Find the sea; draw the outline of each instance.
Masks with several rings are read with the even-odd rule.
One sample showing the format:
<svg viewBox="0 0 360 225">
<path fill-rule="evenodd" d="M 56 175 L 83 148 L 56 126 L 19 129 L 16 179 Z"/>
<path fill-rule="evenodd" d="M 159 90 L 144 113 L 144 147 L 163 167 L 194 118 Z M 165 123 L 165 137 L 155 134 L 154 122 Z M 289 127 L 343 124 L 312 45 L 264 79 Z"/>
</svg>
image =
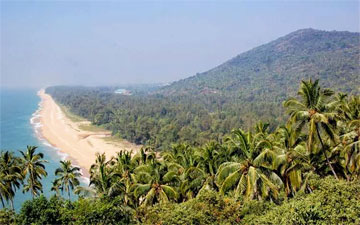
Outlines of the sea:
<svg viewBox="0 0 360 225">
<path fill-rule="evenodd" d="M 12 150 L 16 155 L 21 156 L 19 150 L 26 151 L 27 144 L 28 145 L 38 146 L 37 153 L 42 152 L 44 155 L 44 159 L 49 162 L 45 164 L 48 175 L 42 179 L 43 193 L 47 198 L 55 194 L 51 189 L 53 180 L 55 179 L 55 171 L 60 165 L 60 160 L 63 160 L 67 158 L 66 154 L 62 153 L 56 148 L 47 142 L 41 135 L 40 129 L 41 129 L 40 117 L 39 112 L 42 106 L 41 105 L 40 98 L 37 94 L 39 89 L 28 89 L 0 88 L 0 150 Z M 16 211 L 19 211 L 23 202 L 32 198 L 30 193 L 22 193 L 22 187 L 17 191 L 14 200 L 14 206 Z M 86 185 L 87 181 L 81 179 L 82 185 Z M 63 196 L 67 196 L 65 192 Z"/>
</svg>

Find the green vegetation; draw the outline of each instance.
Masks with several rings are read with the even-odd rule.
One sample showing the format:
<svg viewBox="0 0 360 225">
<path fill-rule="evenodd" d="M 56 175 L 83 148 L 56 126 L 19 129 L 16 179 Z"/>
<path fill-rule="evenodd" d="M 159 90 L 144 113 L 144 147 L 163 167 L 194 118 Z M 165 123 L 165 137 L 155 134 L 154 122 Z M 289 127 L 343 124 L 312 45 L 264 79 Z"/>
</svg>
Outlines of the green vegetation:
<svg viewBox="0 0 360 225">
<path fill-rule="evenodd" d="M 21 183 L 23 187 L 23 192 L 31 192 L 33 198 L 39 195 L 40 192 L 42 192 L 42 187 L 41 180 L 43 176 L 47 176 L 47 172 L 45 170 L 45 165 L 44 165 L 47 161 L 43 159 L 43 154 L 41 153 L 36 154 L 35 152 L 37 147 L 33 146 L 27 146 L 26 152 L 20 151 L 22 157 L 18 157 L 14 156 L 13 152 L 6 151 L 4 152 L 1 151 L 0 158 L 0 198 L 3 209 L 5 206 L 5 201 L 10 204 L 12 209 L 14 208 L 13 204 L 13 200 L 16 192 L 20 187 Z"/>
<path fill-rule="evenodd" d="M 334 178 L 328 177 L 321 179 L 314 177 L 308 181 L 314 189 L 310 194 L 302 194 L 298 193 L 294 198 L 288 199 L 284 199 L 280 205 L 272 202 L 256 201 L 239 202 L 233 199 L 224 197 L 213 191 L 206 191 L 200 194 L 195 198 L 183 203 L 171 203 L 160 205 L 156 205 L 143 211 L 137 211 L 142 217 L 141 222 L 145 224 L 249 224 L 351 224 L 358 224 L 360 221 L 359 189 L 360 185 L 359 181 L 355 182 L 336 181 Z"/>
<path fill-rule="evenodd" d="M 74 167 L 72 166 L 70 161 L 66 160 L 68 161 L 60 161 L 61 167 L 57 169 L 56 168 L 55 175 L 59 177 L 54 181 L 52 190 L 53 188 L 58 194 L 59 190 L 63 191 L 68 192 L 68 197 L 70 201 L 70 199 L 71 191 L 77 186 L 80 184 L 80 183 L 78 179 L 81 175 L 79 171 L 80 171 L 80 167 Z"/>
<path fill-rule="evenodd" d="M 324 87 L 354 95 L 358 95 L 360 91 L 360 68 L 358 59 L 360 58 L 360 38 L 359 33 L 342 32 L 328 32 L 309 29 L 297 31 L 271 42 L 241 54 L 219 66 L 211 70 L 157 89 L 145 88 L 148 92 L 132 91 L 135 95 L 127 96 L 113 94 L 114 88 L 56 87 L 51 87 L 46 90 L 56 101 L 64 105 L 73 113 L 87 119 L 96 125 L 100 125 L 119 137 L 135 143 L 148 145 L 160 150 L 165 150 L 170 147 L 172 143 L 186 143 L 191 145 L 200 146 L 206 143 L 210 140 L 221 141 L 232 129 L 240 127 L 250 129 L 258 120 L 270 122 L 270 130 L 274 130 L 279 125 L 286 121 L 285 113 L 281 105 L 284 100 L 296 94 L 297 84 L 301 81 L 309 78 L 320 79 Z"/>
<path fill-rule="evenodd" d="M 20 151 L 23 157 L 22 159 L 22 163 L 23 177 L 28 177 L 27 179 L 27 183 L 24 184 L 24 187 L 23 192 L 26 192 L 30 191 L 32 195 L 32 197 L 38 196 L 41 191 L 42 194 L 42 185 L 40 181 L 42 177 L 43 176 L 47 176 L 47 172 L 46 172 L 44 163 L 48 162 L 42 158 L 45 156 L 41 153 L 35 154 L 36 148 L 38 147 L 32 146 L 27 146 L 27 151 L 25 152 Z"/>
<path fill-rule="evenodd" d="M 25 202 L 18 214 L 6 209 L 0 211 L 0 221 L 23 224 L 156 224 L 360 224 L 360 96 L 349 96 L 341 93 L 335 94 L 332 90 L 320 88 L 318 81 L 301 81 L 298 98 L 290 98 L 283 103 L 289 115 L 287 123 L 271 131 L 268 123 L 258 122 L 253 128 L 246 131 L 239 128 L 235 129 L 221 141 L 212 141 L 200 146 L 192 146 L 185 143 L 175 144 L 160 154 L 149 146 L 132 156 L 130 152 L 120 152 L 114 157 L 107 159 L 104 154 L 98 154 L 95 162 L 90 168 L 90 187 L 77 186 L 77 170 L 68 162 L 62 162 L 57 172 L 58 177 L 54 182 L 54 190 L 62 188 L 69 193 L 74 189 L 74 193 L 79 195 L 79 199 L 72 202 L 56 195 L 49 200 L 41 196 Z M 1 199 L 8 201 L 15 195 L 14 182 L 19 181 L 16 174 L 24 168 L 20 160 L 10 152 L 3 152 L 0 159 Z M 34 154 L 35 148 L 28 146 L 28 154 L 23 154 L 24 162 L 40 160 L 40 154 Z M 36 196 L 41 189 L 39 185 L 34 193 Z"/>
</svg>

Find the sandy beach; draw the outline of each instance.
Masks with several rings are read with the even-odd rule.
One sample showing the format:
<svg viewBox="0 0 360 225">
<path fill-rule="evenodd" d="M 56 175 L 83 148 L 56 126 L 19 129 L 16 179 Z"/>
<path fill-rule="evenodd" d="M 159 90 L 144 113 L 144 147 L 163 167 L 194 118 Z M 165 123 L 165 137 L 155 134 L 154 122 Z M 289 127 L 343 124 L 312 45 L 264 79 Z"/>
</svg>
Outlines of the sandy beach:
<svg viewBox="0 0 360 225">
<path fill-rule="evenodd" d="M 127 141 L 118 141 L 114 142 L 105 140 L 104 137 L 108 137 L 112 134 L 108 131 L 88 131 L 80 129 L 80 124 L 89 123 L 88 121 L 75 122 L 69 119 L 62 110 L 56 103 L 50 95 L 46 94 L 42 88 L 38 93 L 41 99 L 41 103 L 42 107 L 40 113 L 40 120 L 42 125 L 41 130 L 42 136 L 51 144 L 57 148 L 62 152 L 68 155 L 68 159 L 72 160 L 73 164 L 79 165 L 82 169 L 84 176 L 89 176 L 88 171 L 91 166 L 95 161 L 95 155 L 97 152 L 101 153 L 105 152 L 107 159 L 109 159 L 121 150 L 126 150 L 135 152 L 139 150 L 141 146 L 133 144 Z"/>
</svg>

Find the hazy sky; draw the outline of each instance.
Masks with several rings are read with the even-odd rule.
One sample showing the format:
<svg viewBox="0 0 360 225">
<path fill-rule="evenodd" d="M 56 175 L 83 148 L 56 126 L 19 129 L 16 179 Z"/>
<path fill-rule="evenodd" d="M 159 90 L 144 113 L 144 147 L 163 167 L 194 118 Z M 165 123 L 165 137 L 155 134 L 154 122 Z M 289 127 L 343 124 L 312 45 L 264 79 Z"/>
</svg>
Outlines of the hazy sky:
<svg viewBox="0 0 360 225">
<path fill-rule="evenodd" d="M 180 1 L 174 2 L 150 1 L 45 1 L 37 2 L 31 1 L 1 1 L 1 86 L 45 86 L 59 84 L 104 85 L 111 84 L 169 82 L 190 76 L 208 70 L 240 53 L 301 28 L 312 28 L 326 30 L 359 31 L 359 1 L 353 1 L 251 1 L 247 2 L 233 1 Z"/>
</svg>

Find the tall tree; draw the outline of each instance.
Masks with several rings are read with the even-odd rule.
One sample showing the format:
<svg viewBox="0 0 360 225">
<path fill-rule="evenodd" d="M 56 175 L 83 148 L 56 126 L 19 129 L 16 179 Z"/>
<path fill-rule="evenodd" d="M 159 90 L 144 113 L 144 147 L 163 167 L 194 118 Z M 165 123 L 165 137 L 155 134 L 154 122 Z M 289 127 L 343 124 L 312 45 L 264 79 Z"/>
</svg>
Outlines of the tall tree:
<svg viewBox="0 0 360 225">
<path fill-rule="evenodd" d="M 279 176 L 273 171 L 272 162 L 275 154 L 271 151 L 272 145 L 269 141 L 262 138 L 263 134 L 259 135 L 257 134 L 253 135 L 251 132 L 245 132 L 240 129 L 232 130 L 232 136 L 227 139 L 230 148 L 234 148 L 233 152 L 237 152 L 238 156 L 235 160 L 223 163 L 219 168 L 216 177 L 216 182 L 220 189 L 220 193 L 223 194 L 236 185 L 235 194 L 236 197 L 244 195 L 246 199 L 263 199 L 272 196 L 273 198 L 277 198 L 279 191 L 283 184 Z"/>
<path fill-rule="evenodd" d="M 356 176 L 360 176 L 360 96 L 352 96 L 351 98 L 347 98 L 347 95 L 339 93 L 336 99 L 337 105 L 338 117 L 340 118 L 339 125 L 340 143 L 334 148 L 334 152 L 339 153 L 336 156 L 341 158 L 340 164 L 343 169 L 343 173 L 347 180 L 349 180 Z"/>
<path fill-rule="evenodd" d="M 275 153 L 275 157 L 273 161 L 274 169 L 276 169 L 283 180 L 285 191 L 287 195 L 294 195 L 303 185 L 303 180 L 302 171 L 308 164 L 308 154 L 306 150 L 305 141 L 306 137 L 295 131 L 291 126 L 286 127 L 281 125 L 276 131 L 277 142 L 273 147 Z"/>
<path fill-rule="evenodd" d="M 10 201 L 11 207 L 14 208 L 13 199 L 17 190 L 22 182 L 23 178 L 19 158 L 15 157 L 12 152 L 6 151 L 5 152 L 1 152 L 0 159 L 0 174 L 1 172 L 3 178 L 2 181 L 2 188 L 8 189 L 7 190 L 3 192 L 8 194 L 2 196 L 1 194 L 1 198 L 5 197 L 5 200 Z M 0 193 L 2 192 L 1 190 Z"/>
<path fill-rule="evenodd" d="M 48 161 L 43 159 L 44 157 L 43 153 L 35 153 L 37 148 L 36 146 L 27 146 L 27 148 L 26 152 L 20 151 L 22 155 L 22 159 L 23 175 L 28 177 L 27 178 L 27 183 L 24 185 L 23 190 L 24 193 L 30 191 L 32 195 L 33 198 L 39 194 L 39 192 L 43 193 L 42 187 L 41 180 L 43 176 L 47 176 L 47 172 L 46 172 L 44 163 L 48 163 L 46 162 Z"/>
<path fill-rule="evenodd" d="M 111 167 L 112 161 L 112 160 L 107 161 L 106 158 L 105 153 L 100 154 L 98 153 L 97 152 L 95 164 L 92 165 L 90 169 L 90 186 L 94 186 L 96 190 L 99 195 L 106 195 L 106 196 L 110 195 L 113 189 L 113 187 L 111 186 L 117 185 L 116 182 L 113 182 L 115 178 L 121 176 Z"/>
<path fill-rule="evenodd" d="M 318 80 L 314 81 L 311 80 L 307 81 L 302 81 L 300 87 L 298 94 L 301 98 L 300 100 L 293 98 L 288 99 L 284 102 L 284 106 L 287 108 L 290 115 L 289 122 L 290 123 L 295 125 L 297 130 L 301 130 L 307 125 L 308 136 L 307 147 L 311 153 L 317 153 L 317 149 L 315 143 L 316 137 L 321 146 L 320 151 L 325 157 L 328 166 L 336 179 L 339 179 L 329 159 L 328 153 L 327 153 L 329 146 L 325 144 L 321 134 L 325 135 L 333 142 L 335 142 L 336 135 L 334 129 L 336 126 L 336 114 L 333 102 L 331 102 L 331 96 L 335 93 L 329 89 L 321 89 Z"/>
<path fill-rule="evenodd" d="M 159 162 L 151 164 L 141 165 L 136 168 L 134 172 L 136 181 L 134 192 L 135 197 L 139 199 L 140 204 L 147 205 L 151 205 L 157 202 L 164 203 L 168 202 L 170 198 L 171 199 L 176 200 L 178 197 L 178 193 L 176 189 L 173 185 L 174 183 L 178 182 L 177 174 L 173 171 L 168 171 L 166 165 Z"/>
<path fill-rule="evenodd" d="M 68 197 L 70 201 L 70 199 L 71 191 L 77 186 L 80 184 L 79 179 L 78 179 L 81 175 L 79 167 L 76 167 L 72 166 L 71 161 L 68 160 L 64 161 L 60 161 L 61 167 L 56 169 L 55 174 L 58 177 L 53 184 L 60 185 L 60 190 L 68 192 Z"/>
</svg>

